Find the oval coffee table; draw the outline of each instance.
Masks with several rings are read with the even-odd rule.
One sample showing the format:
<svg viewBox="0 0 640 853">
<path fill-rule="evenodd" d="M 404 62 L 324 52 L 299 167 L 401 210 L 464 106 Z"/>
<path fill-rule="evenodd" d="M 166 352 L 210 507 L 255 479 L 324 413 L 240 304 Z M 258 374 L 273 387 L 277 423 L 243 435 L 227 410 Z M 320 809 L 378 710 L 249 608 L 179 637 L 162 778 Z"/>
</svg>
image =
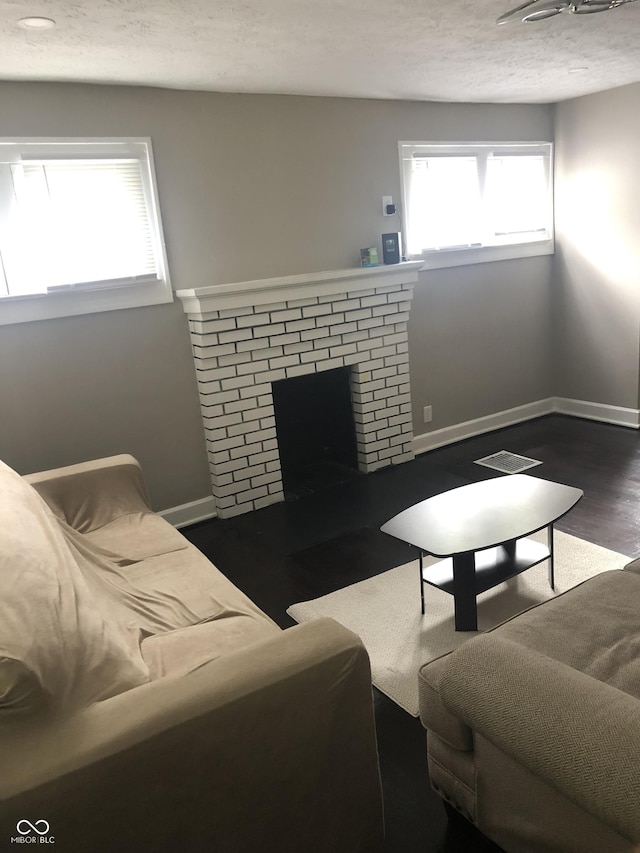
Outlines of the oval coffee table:
<svg viewBox="0 0 640 853">
<path fill-rule="evenodd" d="M 527 475 L 514 474 L 469 484 L 426 499 L 396 515 L 381 527 L 382 531 L 419 549 L 420 582 L 422 613 L 425 613 L 424 584 L 429 584 L 454 595 L 455 631 L 477 631 L 477 595 L 548 559 L 550 587 L 554 590 L 553 525 L 583 497 L 583 490 Z M 547 528 L 547 545 L 525 537 Z M 425 554 L 446 558 L 425 569 L 423 559 Z"/>
</svg>

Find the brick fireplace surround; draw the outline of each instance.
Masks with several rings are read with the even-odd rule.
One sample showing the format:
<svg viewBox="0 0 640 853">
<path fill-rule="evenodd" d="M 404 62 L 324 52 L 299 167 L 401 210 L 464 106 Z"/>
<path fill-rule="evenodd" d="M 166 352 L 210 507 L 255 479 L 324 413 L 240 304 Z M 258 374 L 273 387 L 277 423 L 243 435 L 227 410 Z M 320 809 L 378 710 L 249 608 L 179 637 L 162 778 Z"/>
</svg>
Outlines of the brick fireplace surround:
<svg viewBox="0 0 640 853">
<path fill-rule="evenodd" d="M 188 317 L 216 511 L 223 519 L 284 500 L 271 382 L 344 366 L 350 367 L 350 389 L 356 432 L 358 467 L 364 473 L 412 459 L 412 423 L 408 355 L 407 326 L 413 289 L 422 262 L 409 262 L 396 265 L 334 271 L 205 287 L 177 292 Z"/>
</svg>

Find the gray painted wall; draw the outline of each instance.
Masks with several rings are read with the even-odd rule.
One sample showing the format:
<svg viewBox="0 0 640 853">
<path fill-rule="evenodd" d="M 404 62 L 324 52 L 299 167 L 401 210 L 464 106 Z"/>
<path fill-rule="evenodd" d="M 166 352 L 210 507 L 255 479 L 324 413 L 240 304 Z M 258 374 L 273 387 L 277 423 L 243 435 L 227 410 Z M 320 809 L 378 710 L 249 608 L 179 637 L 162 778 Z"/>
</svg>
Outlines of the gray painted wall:
<svg viewBox="0 0 640 853">
<path fill-rule="evenodd" d="M 551 370 L 550 290 L 551 256 L 451 268 L 421 274 L 422 281 L 415 294 L 409 325 L 410 364 L 414 413 L 414 435 L 424 433 L 428 428 L 423 424 L 422 407 L 432 403 L 434 418 L 430 428 L 439 429 L 547 398 L 550 394 Z"/>
<path fill-rule="evenodd" d="M 397 146 L 398 140 L 552 140 L 552 107 L 543 105 L 475 105 L 217 94 L 85 85 L 0 83 L 0 134 L 8 136 L 151 136 L 153 143 L 168 257 L 174 289 L 358 265 L 360 247 L 376 244 L 391 222 L 380 213 L 383 193 L 401 201 Z M 185 317 L 177 304 L 0 328 L 0 456 L 22 473 L 122 451 L 132 451 L 142 462 L 156 510 L 205 497 L 209 492 L 208 471 Z M 422 406 L 433 404 L 435 429 L 549 396 L 549 258 L 539 258 L 424 273 L 417 289 L 410 325 L 411 374 L 417 434 L 427 428 L 421 423 Z"/>
<path fill-rule="evenodd" d="M 566 102 L 556 106 L 556 254 L 554 264 L 554 327 L 555 395 L 634 409 L 639 407 L 640 316 L 640 166 L 638 159 L 638 140 L 640 136 L 640 83 Z"/>
</svg>

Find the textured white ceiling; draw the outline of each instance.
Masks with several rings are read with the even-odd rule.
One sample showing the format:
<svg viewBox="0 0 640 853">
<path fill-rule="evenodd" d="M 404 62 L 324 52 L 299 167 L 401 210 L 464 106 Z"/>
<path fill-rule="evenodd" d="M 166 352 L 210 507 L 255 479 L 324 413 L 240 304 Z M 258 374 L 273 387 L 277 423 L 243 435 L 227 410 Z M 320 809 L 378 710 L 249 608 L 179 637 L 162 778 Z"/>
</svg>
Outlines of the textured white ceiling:
<svg viewBox="0 0 640 853">
<path fill-rule="evenodd" d="M 0 80 L 80 81 L 230 92 L 300 94 L 401 99 L 488 102 L 551 102 L 640 81 L 640 1 L 600 14 L 578 16 L 565 14 L 537 23 L 495 26 L 496 17 L 518 4 L 516 0 L 283 0 L 22 0 L 0 2 Z M 15 25 L 19 17 L 42 14 L 58 22 L 53 30 L 28 32 Z"/>
</svg>

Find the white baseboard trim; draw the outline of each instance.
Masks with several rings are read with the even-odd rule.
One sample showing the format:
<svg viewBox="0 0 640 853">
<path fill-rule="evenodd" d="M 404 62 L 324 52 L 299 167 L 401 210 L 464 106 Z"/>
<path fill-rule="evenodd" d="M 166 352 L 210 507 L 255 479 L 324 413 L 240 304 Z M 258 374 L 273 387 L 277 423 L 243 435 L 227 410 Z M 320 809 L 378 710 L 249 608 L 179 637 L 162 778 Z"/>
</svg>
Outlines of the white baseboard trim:
<svg viewBox="0 0 640 853">
<path fill-rule="evenodd" d="M 640 410 L 566 398 L 556 397 L 554 401 L 555 411 L 559 413 L 601 422 L 638 429 L 640 425 Z"/>
<path fill-rule="evenodd" d="M 413 437 L 413 449 L 415 454 L 420 454 L 439 447 L 529 420 L 555 412 L 553 398 L 539 401 L 457 424 Z"/>
<path fill-rule="evenodd" d="M 158 514 L 176 528 L 180 528 L 215 517 L 217 516 L 214 497 L 209 496 L 204 498 L 160 511 Z"/>
<path fill-rule="evenodd" d="M 513 425 L 545 415 L 556 413 L 638 429 L 640 428 L 640 410 L 560 397 L 552 397 L 493 414 L 415 436 L 413 440 L 413 450 L 416 455 L 459 441 Z"/>
</svg>

